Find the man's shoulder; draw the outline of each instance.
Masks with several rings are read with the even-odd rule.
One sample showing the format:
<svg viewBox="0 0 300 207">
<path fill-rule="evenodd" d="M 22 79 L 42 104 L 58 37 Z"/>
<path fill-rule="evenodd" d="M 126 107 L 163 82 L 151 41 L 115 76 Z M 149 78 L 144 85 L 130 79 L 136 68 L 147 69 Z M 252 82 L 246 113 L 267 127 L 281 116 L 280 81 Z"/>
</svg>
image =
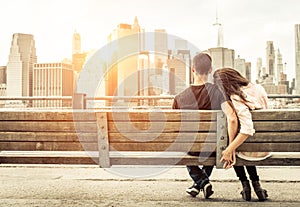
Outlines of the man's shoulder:
<svg viewBox="0 0 300 207">
<path fill-rule="evenodd" d="M 206 90 L 207 90 L 209 94 L 214 96 L 215 95 L 219 96 L 221 93 L 221 92 L 217 85 L 211 83 L 207 83 L 209 84 L 206 84 Z"/>
<path fill-rule="evenodd" d="M 181 97 L 184 97 L 190 95 L 192 91 L 191 87 L 189 87 L 185 89 L 179 93 L 175 95 L 175 99 L 177 99 Z"/>
<path fill-rule="evenodd" d="M 210 83 L 206 83 L 205 86 L 206 88 L 210 89 L 219 90 L 218 86 L 214 84 Z"/>
</svg>

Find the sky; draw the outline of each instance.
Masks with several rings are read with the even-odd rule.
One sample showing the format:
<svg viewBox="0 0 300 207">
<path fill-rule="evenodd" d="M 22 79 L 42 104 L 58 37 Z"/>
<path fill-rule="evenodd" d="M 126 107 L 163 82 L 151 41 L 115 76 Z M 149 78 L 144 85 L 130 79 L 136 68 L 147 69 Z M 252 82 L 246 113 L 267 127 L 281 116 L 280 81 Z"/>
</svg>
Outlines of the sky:
<svg viewBox="0 0 300 207">
<path fill-rule="evenodd" d="M 275 49 L 279 48 L 283 57 L 283 62 L 286 62 L 288 76 L 289 80 L 294 77 L 295 54 L 294 41 L 294 24 L 300 24 L 300 0 L 189 0 L 181 1 L 171 0 L 0 0 L 0 66 L 7 64 L 13 33 L 25 33 L 34 35 L 38 63 L 49 62 L 58 62 L 66 58 L 71 59 L 72 47 L 72 37 L 75 30 L 81 35 L 83 51 L 97 50 L 107 44 L 107 36 L 121 23 L 133 24 L 136 15 L 140 25 L 147 32 L 152 32 L 156 29 L 165 29 L 167 33 L 187 40 L 201 50 L 205 50 L 212 47 L 216 47 L 217 41 L 213 24 L 216 20 L 216 10 L 218 10 L 219 22 L 223 25 L 224 41 L 224 47 L 235 50 L 235 56 L 239 56 L 252 64 L 252 69 L 256 70 L 256 61 L 259 56 L 263 59 L 263 66 L 265 66 L 265 50 L 267 41 L 273 41 Z"/>
</svg>

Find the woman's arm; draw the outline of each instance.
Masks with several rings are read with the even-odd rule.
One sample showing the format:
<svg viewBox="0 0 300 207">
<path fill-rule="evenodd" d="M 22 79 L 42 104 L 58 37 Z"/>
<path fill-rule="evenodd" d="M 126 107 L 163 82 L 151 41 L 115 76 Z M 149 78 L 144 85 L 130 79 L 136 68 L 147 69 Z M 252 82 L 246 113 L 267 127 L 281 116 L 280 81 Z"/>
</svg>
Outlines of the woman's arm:
<svg viewBox="0 0 300 207">
<path fill-rule="evenodd" d="M 228 127 L 227 126 L 229 139 L 229 145 L 233 141 L 238 131 L 238 121 L 234 108 L 231 106 L 233 105 L 228 102 L 230 101 L 225 101 L 227 102 L 222 103 L 221 107 L 223 111 L 226 115 Z M 227 164 L 231 165 L 235 164 L 235 154 L 234 152 L 232 153 L 227 155 L 225 161 L 226 161 L 225 164 Z M 221 161 L 223 161 L 222 158 Z"/>
<path fill-rule="evenodd" d="M 239 99 L 235 99 L 235 97 L 232 97 L 232 102 L 234 106 L 238 118 L 240 122 L 240 130 L 236 137 L 233 139 L 229 141 L 229 145 L 228 146 L 222 153 L 222 157 L 221 161 L 223 161 L 227 162 L 228 168 L 235 164 L 235 160 L 230 159 L 235 155 L 235 151 L 251 134 L 252 136 L 255 131 L 253 125 L 252 116 L 249 109 L 245 103 Z"/>
<path fill-rule="evenodd" d="M 234 139 L 237 134 L 238 130 L 238 120 L 236 114 L 234 110 L 229 102 L 230 101 L 225 101 L 227 102 L 222 103 L 221 107 L 223 112 L 225 113 L 227 119 L 228 129 L 229 143 L 231 143 L 233 139 Z"/>
<path fill-rule="evenodd" d="M 235 152 L 235 150 L 250 136 L 246 134 L 239 133 L 236 137 L 228 146 L 223 152 L 223 157 L 226 157 Z"/>
</svg>

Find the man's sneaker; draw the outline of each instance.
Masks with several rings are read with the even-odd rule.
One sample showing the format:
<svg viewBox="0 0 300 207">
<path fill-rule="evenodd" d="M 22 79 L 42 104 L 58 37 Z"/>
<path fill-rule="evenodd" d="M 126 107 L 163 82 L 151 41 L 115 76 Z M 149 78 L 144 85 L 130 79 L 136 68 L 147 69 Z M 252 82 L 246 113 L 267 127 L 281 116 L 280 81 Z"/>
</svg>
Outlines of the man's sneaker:
<svg viewBox="0 0 300 207">
<path fill-rule="evenodd" d="M 186 189 L 186 192 L 192 196 L 192 197 L 196 197 L 199 193 L 200 192 L 200 188 L 198 188 L 198 187 L 195 183 L 194 185 Z"/>
<path fill-rule="evenodd" d="M 204 186 L 203 191 L 205 199 L 207 199 L 215 192 L 212 190 L 212 186 L 211 183 L 208 183 Z"/>
</svg>

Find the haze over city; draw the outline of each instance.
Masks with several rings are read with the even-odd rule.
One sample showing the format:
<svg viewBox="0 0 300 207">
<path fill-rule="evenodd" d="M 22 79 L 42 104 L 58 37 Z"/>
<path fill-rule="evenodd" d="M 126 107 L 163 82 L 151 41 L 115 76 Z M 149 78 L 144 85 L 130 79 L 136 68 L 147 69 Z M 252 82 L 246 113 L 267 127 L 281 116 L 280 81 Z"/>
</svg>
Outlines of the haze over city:
<svg viewBox="0 0 300 207">
<path fill-rule="evenodd" d="M 219 0 L 207 1 L 201 0 L 175 1 L 168 0 L 164 1 L 152 0 L 141 1 L 135 0 L 120 1 L 94 0 L 61 0 L 45 0 L 41 1 L 35 0 L 12 0 L 8 1 L 0 1 L 2 11 L 0 15 L 2 22 L 0 30 L 0 65 L 7 65 L 8 57 L 13 33 L 25 33 L 34 35 L 38 62 L 47 62 L 60 61 L 64 58 L 71 59 L 72 47 L 72 36 L 75 30 L 81 35 L 82 43 L 82 49 L 86 51 L 99 49 L 107 43 L 107 36 L 120 23 L 133 23 L 133 19 L 137 15 L 141 27 L 147 32 L 152 32 L 156 29 L 165 29 L 167 33 L 186 39 L 202 50 L 216 46 L 216 34 L 213 25 L 216 20 L 216 10 L 218 10 L 219 22 L 223 24 L 224 38 L 224 47 L 234 49 L 236 55 L 252 63 L 252 70 L 256 70 L 256 59 L 261 56 L 265 65 L 265 59 L 266 41 L 274 41 L 275 51 L 279 48 L 287 67 L 288 79 L 293 78 L 295 71 L 294 25 L 300 22 L 300 15 L 298 11 L 300 1 L 294 0 L 281 1 L 277 0 L 246 0 L 242 1 L 234 0 Z"/>
</svg>

